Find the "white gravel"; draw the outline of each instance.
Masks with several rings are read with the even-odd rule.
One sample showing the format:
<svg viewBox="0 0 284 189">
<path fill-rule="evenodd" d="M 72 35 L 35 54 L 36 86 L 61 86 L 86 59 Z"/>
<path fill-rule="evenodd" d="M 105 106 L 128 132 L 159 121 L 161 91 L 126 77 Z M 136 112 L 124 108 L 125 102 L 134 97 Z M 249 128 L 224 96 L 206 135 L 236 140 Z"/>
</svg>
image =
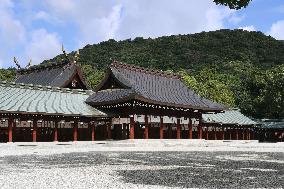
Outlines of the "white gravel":
<svg viewBox="0 0 284 189">
<path fill-rule="evenodd" d="M 15 157 L 28 158 L 32 156 L 40 156 L 42 161 L 43 157 L 49 158 L 53 155 L 69 153 L 100 152 L 108 152 L 108 156 L 109 160 L 115 159 L 119 156 L 118 152 L 127 151 L 135 151 L 138 155 L 145 156 L 147 152 L 168 151 L 191 152 L 196 151 L 215 152 L 213 151 L 226 152 L 234 152 L 232 151 L 242 152 L 242 154 L 235 156 L 231 156 L 226 154 L 215 157 L 223 161 L 264 161 L 284 164 L 284 159 L 272 160 L 263 155 L 256 154 L 258 152 L 284 152 L 284 143 L 259 143 L 256 141 L 216 141 L 194 140 L 126 140 L 122 141 L 107 141 L 85 142 L 27 143 L 14 143 L 0 144 L 0 172 L 0 189 L 11 189 L 15 188 L 24 189 L 50 188 L 54 189 L 58 188 L 62 189 L 69 188 L 114 188 L 118 189 L 123 188 L 174 188 L 169 186 L 138 184 L 123 181 L 116 171 L 135 170 L 143 171 L 164 170 L 175 170 L 178 168 L 186 168 L 215 169 L 215 165 L 208 163 L 188 163 L 184 165 L 167 165 L 163 166 L 157 165 L 146 165 L 146 161 L 134 159 L 127 159 L 120 158 L 118 164 L 105 163 L 76 166 L 66 164 L 50 165 L 50 169 L 47 165 L 40 166 L 37 161 L 21 163 L 1 163 L 4 158 Z M 238 170 L 241 171 L 275 172 L 277 171 L 271 168 L 243 167 Z M 186 162 L 181 155 L 172 154 L 164 158 L 160 155 L 160 160 L 165 161 L 169 158 L 178 158 Z M 251 152 L 257 152 L 252 155 Z"/>
<path fill-rule="evenodd" d="M 189 140 L 185 139 L 177 140 L 161 140 L 157 139 L 143 140 L 134 140 L 112 141 L 79 142 L 50 142 L 42 143 L 38 142 L 34 143 L 23 143 L 19 142 L 15 143 L 0 143 L 0 157 L 12 155 L 26 155 L 31 154 L 44 155 L 48 155 L 65 153 L 78 152 L 101 151 L 139 151 L 143 152 L 152 151 L 221 151 L 237 151 L 260 152 L 284 152 L 284 142 L 274 143 L 260 143 L 257 141 L 248 141 L 244 140 L 236 141 L 226 141 L 218 140 L 214 141 L 198 140 Z"/>
</svg>

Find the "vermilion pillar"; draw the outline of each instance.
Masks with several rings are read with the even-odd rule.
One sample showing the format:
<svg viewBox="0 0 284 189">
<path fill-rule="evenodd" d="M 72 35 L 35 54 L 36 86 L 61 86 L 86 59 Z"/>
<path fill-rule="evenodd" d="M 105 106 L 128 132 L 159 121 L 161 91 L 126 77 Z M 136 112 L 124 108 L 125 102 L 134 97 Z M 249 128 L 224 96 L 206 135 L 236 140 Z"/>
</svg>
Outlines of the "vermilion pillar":
<svg viewBox="0 0 284 189">
<path fill-rule="evenodd" d="M 216 132 L 217 127 L 215 125 L 214 130 L 214 140 L 217 140 L 217 130 Z"/>
<path fill-rule="evenodd" d="M 189 127 L 189 139 L 192 139 L 192 121 L 189 117 L 188 129 Z"/>
<path fill-rule="evenodd" d="M 135 125 L 134 121 L 134 117 L 132 117 L 134 116 L 130 117 L 130 130 L 129 137 L 130 139 L 134 139 L 135 138 L 134 133 L 134 125 Z"/>
<path fill-rule="evenodd" d="M 245 133 L 243 127 L 242 130 L 242 140 L 245 140 Z"/>
<path fill-rule="evenodd" d="M 145 126 L 144 135 L 144 139 L 148 139 L 149 137 L 149 130 L 148 117 L 146 114 L 144 118 L 145 122 Z"/>
<path fill-rule="evenodd" d="M 222 136 L 222 140 L 226 139 L 225 138 L 225 127 L 222 127 L 222 132 L 221 130 L 222 134 L 221 132 Z"/>
<path fill-rule="evenodd" d="M 208 139 L 209 141 L 209 130 L 208 132 L 209 128 L 208 127 L 204 128 L 206 129 L 206 134 L 205 132 L 206 137 L 205 135 L 207 141 Z"/>
<path fill-rule="evenodd" d="M 200 124 L 198 127 L 198 139 L 202 139 L 202 126 Z"/>
<path fill-rule="evenodd" d="M 8 120 L 8 140 L 9 142 L 13 142 L 13 132 L 14 118 L 13 117 L 9 117 Z"/>
<path fill-rule="evenodd" d="M 168 125 L 168 133 L 170 140 L 172 137 L 172 126 L 170 125 Z"/>
<path fill-rule="evenodd" d="M 93 123 L 91 126 L 91 140 L 94 141 L 95 141 L 95 126 Z"/>
<path fill-rule="evenodd" d="M 247 140 L 250 140 L 250 129 L 248 127 L 247 132 Z"/>
<path fill-rule="evenodd" d="M 163 118 L 161 115 L 160 120 L 160 128 L 159 133 L 160 139 L 163 139 L 163 130 L 164 126 L 163 122 Z"/>
<path fill-rule="evenodd" d="M 108 139 L 111 139 L 112 138 L 111 127 L 111 122 L 107 124 L 107 135 Z"/>
<path fill-rule="evenodd" d="M 35 142 L 37 141 L 37 120 L 33 120 L 33 126 L 32 137 L 32 141 Z"/>
<path fill-rule="evenodd" d="M 58 141 L 58 123 L 59 122 L 55 121 L 54 134 L 54 142 Z"/>
<path fill-rule="evenodd" d="M 76 121 L 74 121 L 73 132 L 73 141 L 77 141 L 78 139 L 78 122 Z"/>
<path fill-rule="evenodd" d="M 181 129 L 180 120 L 181 119 L 177 118 L 177 139 L 180 139 L 181 137 Z"/>
<path fill-rule="evenodd" d="M 122 139 L 126 139 L 127 138 L 126 135 L 126 124 L 124 122 L 122 125 L 122 131 L 123 129 L 122 133 L 123 135 Z"/>
</svg>

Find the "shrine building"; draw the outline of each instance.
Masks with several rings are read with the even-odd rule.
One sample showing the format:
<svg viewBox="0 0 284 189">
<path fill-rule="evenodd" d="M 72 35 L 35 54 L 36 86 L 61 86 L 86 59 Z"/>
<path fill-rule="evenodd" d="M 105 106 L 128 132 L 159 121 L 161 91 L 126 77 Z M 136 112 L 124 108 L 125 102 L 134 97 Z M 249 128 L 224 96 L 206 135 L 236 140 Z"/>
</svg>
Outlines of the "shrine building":
<svg viewBox="0 0 284 189">
<path fill-rule="evenodd" d="M 175 74 L 114 62 L 108 67 L 105 77 L 97 87 L 92 91 L 85 82 L 83 74 L 76 62 L 65 61 L 61 63 L 55 63 L 35 66 L 25 69 L 18 69 L 15 82 L 0 81 L 0 142 L 37 141 L 74 141 L 83 140 L 87 141 L 113 139 L 117 140 L 128 139 L 172 139 L 201 139 L 214 140 L 218 139 L 225 140 L 254 139 L 254 130 L 256 123 L 250 120 L 245 123 L 241 122 L 244 118 L 240 112 L 232 115 L 229 108 L 201 97 L 184 84 L 180 76 Z M 236 119 L 229 121 L 225 117 L 230 117 Z"/>
</svg>

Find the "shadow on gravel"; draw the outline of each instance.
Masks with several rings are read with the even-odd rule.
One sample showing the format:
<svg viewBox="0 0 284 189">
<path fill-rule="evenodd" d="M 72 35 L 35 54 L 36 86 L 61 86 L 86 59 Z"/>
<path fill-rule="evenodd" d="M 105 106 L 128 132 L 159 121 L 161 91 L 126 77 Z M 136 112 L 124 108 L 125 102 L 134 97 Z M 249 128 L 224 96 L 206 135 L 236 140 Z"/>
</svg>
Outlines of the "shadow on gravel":
<svg viewBox="0 0 284 189">
<path fill-rule="evenodd" d="M 174 187 L 205 188 L 282 188 L 284 185 L 284 164 L 282 163 L 258 161 L 256 160 L 245 160 L 239 161 L 223 159 L 219 157 L 226 156 L 235 157 L 239 156 L 242 157 L 249 156 L 265 157 L 269 160 L 275 160 L 279 159 L 284 160 L 282 153 L 264 154 L 246 153 L 242 154 L 239 152 L 220 152 L 212 153 L 196 152 L 188 153 L 173 152 L 169 153 L 153 153 L 149 156 L 131 154 L 128 158 L 142 160 L 145 164 L 154 166 L 153 168 L 130 170 L 121 170 L 117 171 L 120 176 L 122 176 L 124 182 L 147 185 L 154 185 Z M 137 166 L 137 164 L 133 163 L 133 167 Z"/>
<path fill-rule="evenodd" d="M 11 172 L 30 171 L 34 169 L 73 168 L 103 165 L 108 165 L 115 172 L 114 176 L 119 176 L 123 182 L 130 183 L 148 185 L 154 185 L 174 187 L 221 188 L 284 188 L 284 153 L 265 153 L 243 152 L 88 152 L 86 153 L 69 153 L 43 156 L 41 155 L 33 155 L 11 156 L 0 157 L 0 174 L 4 175 Z"/>
</svg>

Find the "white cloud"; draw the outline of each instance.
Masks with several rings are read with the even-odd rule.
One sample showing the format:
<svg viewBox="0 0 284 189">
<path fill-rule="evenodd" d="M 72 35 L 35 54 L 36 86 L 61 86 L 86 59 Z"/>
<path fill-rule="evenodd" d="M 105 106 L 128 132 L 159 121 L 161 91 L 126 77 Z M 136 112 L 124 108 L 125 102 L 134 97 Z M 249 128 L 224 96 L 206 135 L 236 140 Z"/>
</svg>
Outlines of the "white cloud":
<svg viewBox="0 0 284 189">
<path fill-rule="evenodd" d="M 248 26 L 241 27 L 237 28 L 240 29 L 248 31 L 256 31 L 256 28 L 252 25 Z"/>
<path fill-rule="evenodd" d="M 55 33 L 49 33 L 44 29 L 39 29 L 32 32 L 31 33 L 31 38 L 29 42 L 25 45 L 25 54 L 26 60 L 24 61 L 28 61 L 28 59 L 32 59 L 35 64 L 41 63 L 44 60 L 52 58 L 57 55 L 60 54 L 61 50 L 61 44 L 58 35 Z"/>
<path fill-rule="evenodd" d="M 54 17 L 55 17 L 66 22 L 71 22 L 77 25 L 79 32 L 78 39 L 80 44 L 95 43 L 111 38 L 120 39 L 132 38 L 140 36 L 145 37 L 156 37 L 164 35 L 179 34 L 185 34 L 218 29 L 225 27 L 223 26 L 224 20 L 231 18 L 234 12 L 226 8 L 217 6 L 210 0 L 197 1 L 179 0 L 174 1 L 170 0 L 147 0 L 139 1 L 127 0 L 116 1 L 114 0 L 104 1 L 82 0 L 83 1 L 68 0 L 64 1 L 52 0 L 45 1 L 47 9 L 46 11 Z"/>
<path fill-rule="evenodd" d="M 278 21 L 272 24 L 272 25 L 270 29 L 267 33 L 269 35 L 275 38 L 280 40 L 284 40 L 284 20 L 279 20 L 281 21 Z"/>
<path fill-rule="evenodd" d="M 2 61 L 1 66 L 5 66 L 9 62 L 11 62 L 11 54 L 15 53 L 15 49 L 19 46 L 23 44 L 26 38 L 26 32 L 25 28 L 20 21 L 20 20 L 16 19 L 13 11 L 14 5 L 12 1 L 8 0 L 2 0 L 0 4 L 0 39 L 1 43 L 0 50 L 0 57 Z"/>
<path fill-rule="evenodd" d="M 49 14 L 47 12 L 43 11 L 40 11 L 36 13 L 34 17 L 35 20 L 39 20 L 50 21 L 50 19 L 51 19 Z"/>
</svg>

